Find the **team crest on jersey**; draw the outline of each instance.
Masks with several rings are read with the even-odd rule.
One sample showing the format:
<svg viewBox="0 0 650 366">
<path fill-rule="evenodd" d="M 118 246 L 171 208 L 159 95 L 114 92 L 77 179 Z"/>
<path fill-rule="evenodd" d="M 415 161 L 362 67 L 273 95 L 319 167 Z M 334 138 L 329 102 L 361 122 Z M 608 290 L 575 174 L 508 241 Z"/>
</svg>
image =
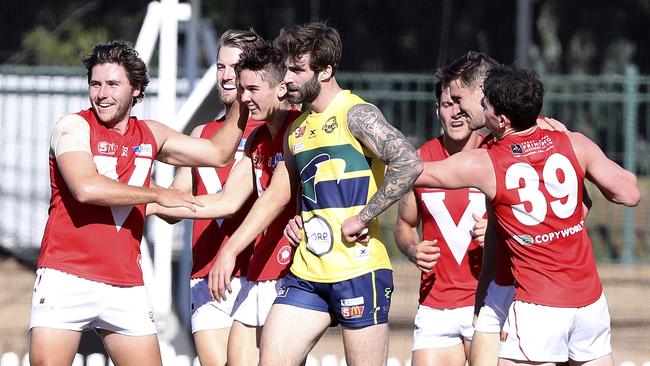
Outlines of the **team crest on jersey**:
<svg viewBox="0 0 650 366">
<path fill-rule="evenodd" d="M 296 138 L 296 139 L 301 137 L 304 136 L 305 130 L 306 130 L 306 126 L 300 126 L 296 128 L 294 132 L 294 138 Z"/>
<path fill-rule="evenodd" d="M 284 265 L 288 264 L 291 260 L 292 256 L 292 250 L 291 246 L 287 245 L 281 247 L 277 255 L 277 259 L 278 263 Z"/>
<path fill-rule="evenodd" d="M 333 116 L 329 118 L 322 127 L 322 130 L 327 133 L 330 133 L 334 131 L 338 126 L 338 124 L 335 116 Z"/>
<path fill-rule="evenodd" d="M 288 287 L 284 286 L 282 286 L 277 290 L 277 294 L 276 297 L 286 297 L 286 296 L 288 292 Z"/>
<path fill-rule="evenodd" d="M 97 149 L 100 154 L 113 155 L 117 152 L 118 146 L 117 144 L 111 143 L 104 141 L 98 142 Z"/>
<path fill-rule="evenodd" d="M 137 146 L 133 146 L 133 150 L 136 156 L 153 157 L 153 152 L 152 145 L 150 144 L 141 144 Z"/>
</svg>

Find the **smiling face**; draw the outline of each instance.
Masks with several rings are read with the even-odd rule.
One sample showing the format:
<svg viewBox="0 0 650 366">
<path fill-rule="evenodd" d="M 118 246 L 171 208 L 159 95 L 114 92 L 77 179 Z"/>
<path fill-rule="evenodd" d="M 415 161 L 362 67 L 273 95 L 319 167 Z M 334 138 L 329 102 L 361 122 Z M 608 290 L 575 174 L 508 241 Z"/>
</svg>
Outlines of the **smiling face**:
<svg viewBox="0 0 650 366">
<path fill-rule="evenodd" d="M 446 136 L 453 141 L 458 142 L 466 141 L 472 132 L 467 123 L 467 119 L 462 113 L 458 113 L 458 108 L 454 108 L 454 103 L 450 95 L 449 88 L 443 88 L 437 109 L 437 113 L 442 125 L 442 127 Z"/>
<path fill-rule="evenodd" d="M 273 80 L 265 70 L 255 71 L 245 69 L 240 72 L 240 84 L 243 89 L 241 100 L 249 109 L 252 118 L 258 121 L 267 121 L 276 110 L 278 110 L 282 103 L 280 98 L 285 92 L 285 87 L 283 82 L 277 82 Z"/>
<path fill-rule="evenodd" d="M 304 55 L 296 60 L 288 58 L 285 62 L 287 69 L 284 79 L 288 94 L 287 98 L 289 102 L 293 104 L 310 103 L 316 99 L 320 93 L 321 87 L 316 74 L 309 66 L 310 55 Z"/>
<path fill-rule="evenodd" d="M 463 84 L 458 77 L 449 83 L 449 91 L 451 98 L 454 102 L 454 107 L 455 113 L 464 115 L 466 117 L 468 125 L 471 130 L 477 130 L 485 127 L 485 118 L 481 104 L 481 100 L 483 97 L 483 92 L 481 86 L 468 86 Z"/>
<path fill-rule="evenodd" d="M 104 124 L 111 127 L 116 125 L 121 122 L 128 121 L 134 97 L 138 96 L 141 92 L 138 88 L 131 85 L 128 78 L 124 67 L 115 63 L 106 63 L 93 66 L 91 77 L 89 83 L 89 98 L 92 106 L 96 113 L 98 120 Z"/>
<path fill-rule="evenodd" d="M 223 46 L 219 49 L 217 61 L 217 88 L 220 101 L 226 106 L 230 106 L 237 97 L 236 79 L 235 66 L 239 60 L 242 50 L 233 47 Z"/>
</svg>

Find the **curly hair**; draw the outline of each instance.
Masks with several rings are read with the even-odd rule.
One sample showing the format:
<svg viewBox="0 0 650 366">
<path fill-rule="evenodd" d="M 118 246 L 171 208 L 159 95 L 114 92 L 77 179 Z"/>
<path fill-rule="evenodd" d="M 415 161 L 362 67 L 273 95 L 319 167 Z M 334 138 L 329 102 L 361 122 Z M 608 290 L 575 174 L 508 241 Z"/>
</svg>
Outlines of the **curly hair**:
<svg viewBox="0 0 650 366">
<path fill-rule="evenodd" d="M 140 89 L 140 94 L 132 100 L 132 106 L 143 99 L 145 90 L 149 82 L 149 78 L 146 65 L 137 52 L 128 42 L 122 41 L 112 41 L 108 43 L 99 43 L 93 44 L 91 54 L 82 57 L 82 61 L 87 70 L 87 74 L 88 82 L 90 83 L 93 68 L 98 65 L 109 63 L 113 63 L 118 64 L 124 67 L 129 81 L 132 87 Z"/>
<path fill-rule="evenodd" d="M 282 29 L 280 33 L 273 43 L 274 47 L 282 54 L 283 59 L 290 59 L 297 62 L 303 55 L 310 55 L 310 61 L 309 65 L 312 70 L 317 73 L 324 70 L 328 66 L 332 66 L 332 75 L 334 75 L 340 62 L 342 54 L 342 46 L 340 36 L 337 30 L 321 22 L 313 22 L 301 26 L 297 25 Z"/>
</svg>

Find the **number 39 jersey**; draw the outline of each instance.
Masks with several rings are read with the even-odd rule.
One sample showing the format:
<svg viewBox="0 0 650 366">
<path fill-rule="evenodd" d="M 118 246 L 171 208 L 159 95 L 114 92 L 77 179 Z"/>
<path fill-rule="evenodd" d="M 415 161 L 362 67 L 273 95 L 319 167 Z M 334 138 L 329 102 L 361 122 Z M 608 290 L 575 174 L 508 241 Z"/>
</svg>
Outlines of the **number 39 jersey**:
<svg viewBox="0 0 650 366">
<path fill-rule="evenodd" d="M 129 286 L 143 285 L 143 280 L 140 265 L 140 241 L 143 234 L 145 205 L 107 207 L 81 203 L 73 197 L 60 172 L 52 152 L 50 158 L 51 199 L 48 219 L 44 233 L 38 267 L 48 267 L 90 280 L 114 285 Z M 90 149 L 98 173 L 119 182 L 135 186 L 149 186 L 152 163 L 158 152 L 158 147 L 151 131 L 144 121 L 130 117 L 127 131 L 122 135 L 115 131 L 107 129 L 97 121 L 93 112 L 89 109 L 78 113 L 90 125 Z"/>
<path fill-rule="evenodd" d="M 419 300 L 421 304 L 438 309 L 451 309 L 474 305 L 475 293 L 481 268 L 483 248 L 470 236 L 475 223 L 472 213 L 483 217 L 486 211 L 484 194 L 474 188 L 451 190 L 424 188 L 413 188 L 422 220 L 422 234 L 424 240 L 437 240 L 441 256 L 431 271 L 421 276 Z M 424 143 L 418 151 L 423 162 L 443 160 L 448 157 L 442 137 Z"/>
<path fill-rule="evenodd" d="M 383 181 L 384 164 L 370 153 L 350 132 L 347 125 L 347 113 L 354 105 L 366 103 L 360 98 L 346 90 L 339 92 L 326 109 L 320 113 L 305 113 L 294 122 L 289 132 L 288 147 L 294 158 L 302 186 L 301 206 L 304 234 L 293 261 L 291 272 L 300 278 L 315 282 L 331 283 L 347 280 L 378 269 L 391 269 L 386 249 L 381 241 L 378 220 L 372 219 L 368 225 L 370 239 L 367 244 L 345 242 L 340 227 L 347 218 L 359 213 L 366 205 Z"/>
<path fill-rule="evenodd" d="M 496 182 L 496 195 L 490 204 L 494 209 L 497 220 L 497 235 L 501 241 L 506 242 L 511 259 L 515 281 L 515 299 L 531 303 L 559 307 L 582 307 L 595 302 L 603 292 L 583 217 L 582 197 L 585 175 L 574 153 L 570 139 L 565 133 L 535 128 L 529 135 L 511 134 L 487 149 L 495 170 Z"/>
</svg>

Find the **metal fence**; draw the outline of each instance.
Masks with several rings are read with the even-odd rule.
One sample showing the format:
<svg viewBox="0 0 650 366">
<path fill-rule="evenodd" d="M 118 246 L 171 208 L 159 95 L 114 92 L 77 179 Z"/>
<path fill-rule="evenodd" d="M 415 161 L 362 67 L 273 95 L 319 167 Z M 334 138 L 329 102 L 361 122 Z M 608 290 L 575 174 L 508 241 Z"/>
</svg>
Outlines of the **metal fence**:
<svg viewBox="0 0 650 366">
<path fill-rule="evenodd" d="M 637 260 L 645 261 L 650 258 L 650 237 L 646 228 L 648 204 L 645 200 L 648 190 L 647 177 L 650 172 L 649 146 L 650 120 L 650 76 L 639 76 L 631 66 L 625 75 L 581 76 L 556 75 L 544 77 L 546 95 L 543 113 L 563 121 L 570 129 L 583 133 L 599 144 L 608 156 L 640 175 L 645 198 L 640 207 L 633 209 L 623 209 L 597 199 L 588 221 L 599 259 L 629 262 Z M 88 107 L 86 78 L 83 69 L 39 68 L 23 68 L 0 66 L 0 174 L 2 181 L 0 188 L 0 245 L 11 250 L 33 256 L 37 253 L 46 219 L 49 200 L 49 170 L 47 162 L 50 132 L 55 122 L 63 115 Z M 389 121 L 401 130 L 416 146 L 440 133 L 440 124 L 435 115 L 434 76 L 413 74 L 342 73 L 336 75 L 343 86 L 352 90 L 379 107 Z M 134 107 L 134 114 L 142 118 L 152 118 L 157 107 L 157 79 L 153 77 L 145 100 Z M 184 102 L 188 93 L 187 81 L 179 80 L 177 108 Z M 180 249 L 183 226 L 177 226 L 176 250 Z"/>
</svg>

